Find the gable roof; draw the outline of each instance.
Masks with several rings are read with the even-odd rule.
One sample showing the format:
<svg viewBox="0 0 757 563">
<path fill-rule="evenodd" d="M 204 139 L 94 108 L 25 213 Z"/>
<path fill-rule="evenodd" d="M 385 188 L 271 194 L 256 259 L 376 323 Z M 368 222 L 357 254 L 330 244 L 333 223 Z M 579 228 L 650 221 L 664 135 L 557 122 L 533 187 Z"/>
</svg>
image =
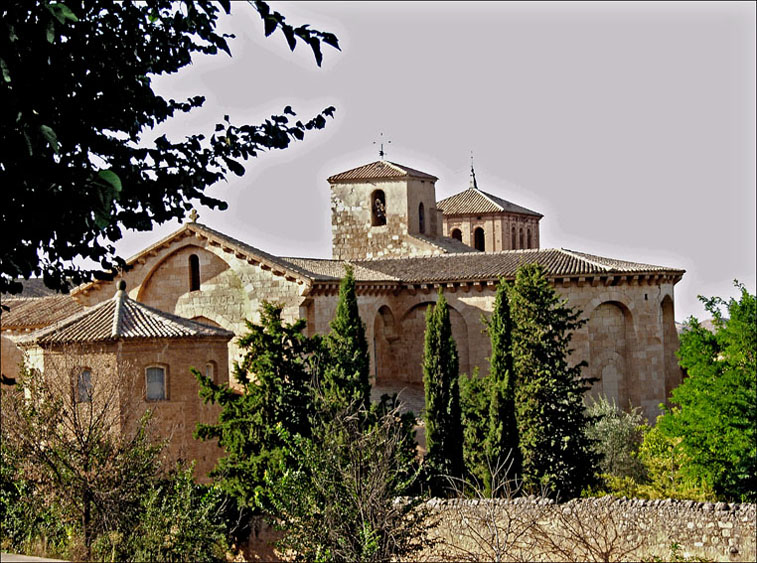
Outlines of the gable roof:
<svg viewBox="0 0 757 563">
<path fill-rule="evenodd" d="M 437 208 L 442 210 L 444 215 L 470 214 L 477 214 L 505 212 L 530 215 L 539 217 L 543 217 L 543 215 L 473 187 L 437 202 Z"/>
<path fill-rule="evenodd" d="M 300 283 L 311 283 L 314 279 L 311 273 L 299 267 L 295 264 L 291 264 L 282 259 L 197 222 L 191 222 L 184 225 L 175 232 L 153 244 L 126 260 L 127 266 L 132 266 L 145 257 L 155 253 L 164 247 L 191 235 L 208 240 L 209 244 L 222 247 L 251 263 L 262 264 L 266 269 L 270 269 L 274 275 L 284 276 Z M 84 292 L 109 281 L 95 280 L 83 284 L 73 289 L 70 294 L 75 295 Z"/>
<path fill-rule="evenodd" d="M 357 180 L 375 180 L 384 179 L 415 178 L 434 180 L 439 179 L 432 175 L 392 162 L 381 160 L 333 175 L 326 180 L 330 183 L 349 182 Z"/>
<path fill-rule="evenodd" d="M 234 334 L 229 331 L 171 314 L 130 299 L 124 289 L 119 289 L 113 298 L 71 316 L 49 327 L 40 330 L 19 341 L 24 344 L 54 344 L 104 342 L 124 339 L 210 337 L 232 338 Z"/>
</svg>

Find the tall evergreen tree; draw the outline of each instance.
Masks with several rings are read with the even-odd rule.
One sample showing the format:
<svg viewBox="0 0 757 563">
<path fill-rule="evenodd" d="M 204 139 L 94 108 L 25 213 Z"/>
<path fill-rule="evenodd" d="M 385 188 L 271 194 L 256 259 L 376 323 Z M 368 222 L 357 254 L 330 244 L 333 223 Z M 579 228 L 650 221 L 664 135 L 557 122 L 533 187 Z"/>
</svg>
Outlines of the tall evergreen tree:
<svg viewBox="0 0 757 563">
<path fill-rule="evenodd" d="M 196 371 L 194 373 L 200 384 L 200 396 L 207 402 L 218 404 L 222 407 L 217 424 L 198 424 L 195 437 L 205 440 L 216 439 L 226 453 L 211 473 L 224 490 L 238 499 L 243 506 L 259 509 L 264 502 L 264 475 L 275 475 L 287 462 L 282 430 L 291 435 L 310 436 L 312 409 L 312 354 L 315 348 L 314 341 L 303 334 L 305 321 L 301 319 L 292 324 L 284 323 L 281 318 L 282 306 L 264 302 L 260 312 L 260 325 L 247 321 L 248 333 L 238 339 L 238 344 L 247 352 L 241 361 L 234 365 L 234 375 L 243 386 L 242 395 L 227 385 L 217 385 Z"/>
<path fill-rule="evenodd" d="M 432 494 L 443 494 L 446 489 L 446 477 L 461 477 L 464 471 L 463 452 L 463 437 L 458 380 L 459 367 L 457 349 L 452 334 L 449 312 L 446 300 L 440 290 L 437 304 L 427 308 L 423 367 L 426 411 L 425 416 L 427 450 L 426 463 L 429 473 L 429 482 Z"/>
<path fill-rule="evenodd" d="M 505 281 L 501 279 L 497 289 L 492 317 L 486 322 L 487 330 L 491 344 L 491 351 L 489 376 L 491 380 L 489 387 L 490 395 L 488 415 L 488 431 L 485 445 L 486 455 L 494 468 L 508 460 L 509 470 L 508 478 L 513 478 L 521 473 L 521 466 L 518 433 L 515 412 L 515 377 L 512 350 L 512 323 L 508 291 Z M 486 483 L 487 490 L 491 490 L 491 474 L 485 471 Z"/>
<path fill-rule="evenodd" d="M 331 400 L 335 400 L 342 405 L 356 402 L 366 409 L 370 406 L 369 356 L 364 324 L 359 315 L 353 269 L 349 266 L 345 266 L 345 275 L 340 284 L 339 301 L 335 316 L 331 323 L 331 332 L 325 339 L 326 349 L 329 357 L 324 370 L 323 385 L 325 395 Z"/>
<path fill-rule="evenodd" d="M 583 396 L 591 381 L 580 374 L 585 361 L 571 366 L 568 361 L 572 333 L 586 322 L 580 318 L 580 312 L 567 306 L 565 300 L 559 298 L 545 276 L 541 267 L 535 264 L 526 264 L 519 269 L 510 295 L 513 324 L 513 360 L 516 377 L 516 413 L 522 462 L 523 483 L 527 490 L 535 491 L 545 486 L 549 493 L 568 498 L 578 495 L 584 487 L 593 482 L 597 458 L 585 433 L 585 428 L 589 421 L 584 409 Z"/>
</svg>

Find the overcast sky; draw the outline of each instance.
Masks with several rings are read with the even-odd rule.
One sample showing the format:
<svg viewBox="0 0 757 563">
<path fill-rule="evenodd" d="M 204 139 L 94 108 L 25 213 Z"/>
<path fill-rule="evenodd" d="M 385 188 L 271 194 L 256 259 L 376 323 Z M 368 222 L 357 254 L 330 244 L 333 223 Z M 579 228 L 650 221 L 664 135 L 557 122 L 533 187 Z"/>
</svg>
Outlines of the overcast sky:
<svg viewBox="0 0 757 563">
<path fill-rule="evenodd" d="M 479 188 L 544 214 L 541 224 L 541 248 L 562 247 L 606 256 L 687 269 L 676 289 L 676 319 L 705 315 L 696 294 L 733 296 L 732 279 L 737 278 L 755 292 L 755 3 L 443 3 L 270 3 L 294 25 L 306 24 L 338 35 L 342 52 L 324 46 L 324 65 L 319 69 L 305 44 L 291 54 L 281 33 L 264 39 L 260 19 L 247 4 L 237 3 L 223 27 L 238 37 L 231 42 L 232 56 L 202 57 L 173 77 L 154 81 L 161 94 L 177 98 L 203 93 L 207 99 L 204 109 L 171 122 L 168 136 L 207 131 L 228 112 L 235 123 L 257 123 L 290 104 L 304 120 L 331 104 L 337 108 L 334 121 L 289 148 L 248 161 L 246 175 L 210 190 L 231 204 L 225 213 L 198 209 L 201 222 L 275 255 L 330 257 L 330 220 L 328 176 L 379 159 L 375 142 L 381 131 L 390 141 L 387 159 L 436 175 L 438 200 L 468 188 L 470 153 L 474 152 Z M 173 222 L 148 233 L 128 233 L 117 248 L 128 257 L 180 226 Z"/>
</svg>

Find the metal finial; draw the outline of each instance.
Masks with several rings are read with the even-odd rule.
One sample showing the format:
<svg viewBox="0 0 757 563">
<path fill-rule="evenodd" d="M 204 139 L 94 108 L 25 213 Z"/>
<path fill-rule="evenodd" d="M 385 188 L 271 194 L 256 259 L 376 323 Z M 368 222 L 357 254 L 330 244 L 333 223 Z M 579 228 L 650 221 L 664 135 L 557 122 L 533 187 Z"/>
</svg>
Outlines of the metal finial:
<svg viewBox="0 0 757 563">
<path fill-rule="evenodd" d="M 190 213 L 189 216 L 190 222 L 195 224 L 199 216 L 196 210 L 193 208 Z"/>
<path fill-rule="evenodd" d="M 470 188 L 474 189 L 478 189 L 473 162 L 474 158 L 472 150 L 470 159 L 471 163 L 471 169 Z"/>
<path fill-rule="evenodd" d="M 374 145 L 378 144 L 380 145 L 379 152 L 379 156 L 381 160 L 384 160 L 386 155 L 384 148 L 383 132 L 380 133 L 380 138 L 378 141 L 374 141 L 373 143 Z M 387 139 L 386 144 L 391 144 L 392 140 L 388 140 Z"/>
</svg>

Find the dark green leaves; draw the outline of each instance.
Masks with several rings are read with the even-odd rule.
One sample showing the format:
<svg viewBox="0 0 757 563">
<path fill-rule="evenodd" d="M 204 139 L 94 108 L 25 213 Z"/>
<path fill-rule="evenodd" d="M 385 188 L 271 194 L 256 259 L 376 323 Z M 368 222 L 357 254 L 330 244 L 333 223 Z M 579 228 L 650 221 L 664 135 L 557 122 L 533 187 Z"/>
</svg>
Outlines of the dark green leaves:
<svg viewBox="0 0 757 563">
<path fill-rule="evenodd" d="M 0 108 L 0 125 L 5 133 L 0 138 L 0 182 L 6 196 L 0 209 L 3 230 L 0 291 L 19 289 L 12 279 L 42 276 L 55 288 L 68 287 L 67 278 L 76 284 L 92 276 L 69 261 L 78 256 L 112 271 L 124 262 L 114 255 L 113 245 L 124 229 L 147 230 L 166 221 L 184 218 L 186 203 L 221 209 L 227 204 L 205 194 L 207 188 L 233 174 L 244 174 L 244 161 L 264 151 L 287 148 L 291 142 L 303 139 L 306 131 L 320 129 L 333 114 L 333 107 L 308 120 L 289 123 L 292 107 L 260 124 L 233 124 L 228 116 L 212 135 L 191 134 L 177 141 L 161 136 L 150 146 L 142 140 L 152 128 L 202 105 L 202 95 L 182 100 L 165 99 L 151 89 L 150 76 L 174 74 L 191 63 L 194 53 L 229 52 L 228 36 L 215 31 L 219 18 L 232 4 L 200 0 L 180 5 L 168 0 L 143 3 L 96 0 L 81 3 L 38 1 L 3 3 L 3 25 L 7 32 L 0 34 L 0 67 L 3 98 Z M 262 1 L 253 6 L 262 16 L 269 12 L 276 26 L 291 30 L 295 40 L 332 42 L 330 35 L 299 27 L 299 35 Z M 100 173 L 103 167 L 111 168 L 113 176 Z"/>
<path fill-rule="evenodd" d="M 56 134 L 50 126 L 44 125 L 40 125 L 39 128 L 40 132 L 50 145 L 53 151 L 57 154 L 60 150 L 60 146 Z"/>
<path fill-rule="evenodd" d="M 322 41 L 335 49 L 340 50 L 337 37 L 333 34 L 309 29 L 309 25 L 305 24 L 295 28 L 285 22 L 285 17 L 278 12 L 272 12 L 266 3 L 259 1 L 255 1 L 254 5 L 264 22 L 264 32 L 266 36 L 270 36 L 277 28 L 280 28 L 285 37 L 290 50 L 294 51 L 298 38 L 308 44 L 313 52 L 317 65 L 321 66 L 323 58 L 320 45 Z"/>
<path fill-rule="evenodd" d="M 59 2 L 52 4 L 47 4 L 46 7 L 47 9 L 60 24 L 65 24 L 67 21 L 76 22 L 79 20 L 76 16 L 65 4 Z"/>
</svg>

